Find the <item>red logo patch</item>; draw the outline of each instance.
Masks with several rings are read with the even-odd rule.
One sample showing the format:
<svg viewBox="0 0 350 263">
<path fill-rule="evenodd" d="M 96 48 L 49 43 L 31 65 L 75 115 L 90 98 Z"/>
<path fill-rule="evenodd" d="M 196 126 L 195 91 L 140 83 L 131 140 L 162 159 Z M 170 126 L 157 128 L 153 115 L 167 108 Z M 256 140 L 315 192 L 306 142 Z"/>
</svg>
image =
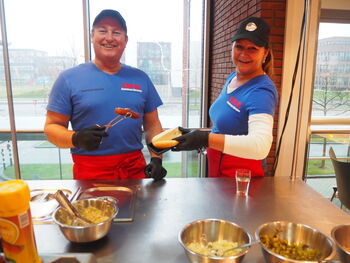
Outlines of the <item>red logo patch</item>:
<svg viewBox="0 0 350 263">
<path fill-rule="evenodd" d="M 233 105 L 239 109 L 241 106 L 243 104 L 234 97 L 232 95 L 229 99 L 229 102 L 233 104 L 231 105 Z"/>
<path fill-rule="evenodd" d="M 122 88 L 131 89 L 141 90 L 139 89 L 141 88 L 140 85 L 127 83 L 122 83 Z"/>
</svg>

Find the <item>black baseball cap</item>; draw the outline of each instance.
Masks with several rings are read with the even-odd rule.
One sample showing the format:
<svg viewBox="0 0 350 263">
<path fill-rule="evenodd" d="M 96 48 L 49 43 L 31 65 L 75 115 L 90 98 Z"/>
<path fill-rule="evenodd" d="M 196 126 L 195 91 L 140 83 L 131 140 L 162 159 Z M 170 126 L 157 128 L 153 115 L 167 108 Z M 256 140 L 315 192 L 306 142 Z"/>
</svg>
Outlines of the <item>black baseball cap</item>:
<svg viewBox="0 0 350 263">
<path fill-rule="evenodd" d="M 118 11 L 110 9 L 104 9 L 106 10 L 102 10 L 95 18 L 93 23 L 93 27 L 103 19 L 103 18 L 108 17 L 113 18 L 118 21 L 118 22 L 125 32 L 126 34 L 127 32 L 127 28 L 126 23 L 124 19 L 120 13 Z"/>
<path fill-rule="evenodd" d="M 233 42 L 240 39 L 247 39 L 251 41 L 256 45 L 262 47 L 266 47 L 269 42 L 270 27 L 262 18 L 256 17 L 250 17 L 242 22 L 239 27 L 234 36 L 232 39 L 232 43 Z"/>
</svg>

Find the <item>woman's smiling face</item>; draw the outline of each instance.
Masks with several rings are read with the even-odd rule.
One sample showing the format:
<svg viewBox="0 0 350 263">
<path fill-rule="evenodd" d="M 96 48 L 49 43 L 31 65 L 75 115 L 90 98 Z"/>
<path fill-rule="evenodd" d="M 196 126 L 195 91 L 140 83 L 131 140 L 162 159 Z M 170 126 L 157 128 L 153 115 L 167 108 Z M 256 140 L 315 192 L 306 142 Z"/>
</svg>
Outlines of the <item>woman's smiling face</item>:
<svg viewBox="0 0 350 263">
<path fill-rule="evenodd" d="M 232 48 L 232 58 L 233 62 L 236 67 L 236 71 L 237 75 L 245 76 L 246 77 L 260 75 L 264 73 L 262 66 L 263 62 L 268 54 L 268 50 L 264 47 L 259 47 L 249 40 L 245 39 L 239 39 L 233 43 Z"/>
</svg>

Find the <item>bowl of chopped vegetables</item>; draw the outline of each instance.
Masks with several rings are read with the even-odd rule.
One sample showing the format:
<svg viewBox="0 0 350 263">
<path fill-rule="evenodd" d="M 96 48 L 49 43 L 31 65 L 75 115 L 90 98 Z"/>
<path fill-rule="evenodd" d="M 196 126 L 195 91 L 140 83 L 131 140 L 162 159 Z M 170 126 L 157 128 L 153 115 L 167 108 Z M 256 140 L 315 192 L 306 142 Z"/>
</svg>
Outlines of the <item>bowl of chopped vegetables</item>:
<svg viewBox="0 0 350 263">
<path fill-rule="evenodd" d="M 260 239 L 260 244 L 266 263 L 310 263 L 319 262 L 323 260 L 331 260 L 335 255 L 335 248 L 333 240 L 314 228 L 303 224 L 283 221 L 274 221 L 262 225 L 255 231 L 256 239 Z"/>
<path fill-rule="evenodd" d="M 236 263 L 240 262 L 249 250 L 250 247 L 233 249 L 238 246 L 251 242 L 251 235 L 241 227 L 233 222 L 217 219 L 204 219 L 192 222 L 186 225 L 180 232 L 178 236 L 178 239 L 190 261 L 198 263 L 204 262 L 209 263 L 215 262 Z"/>
<path fill-rule="evenodd" d="M 64 207 L 60 207 L 55 210 L 52 217 L 54 221 L 59 227 L 64 236 L 70 241 L 79 243 L 96 241 L 107 235 L 111 227 L 114 217 L 117 215 L 118 211 L 117 201 L 99 198 L 89 198 L 71 202 L 83 219 L 87 220 L 92 223 L 82 225 L 72 217 L 72 216 Z"/>
</svg>

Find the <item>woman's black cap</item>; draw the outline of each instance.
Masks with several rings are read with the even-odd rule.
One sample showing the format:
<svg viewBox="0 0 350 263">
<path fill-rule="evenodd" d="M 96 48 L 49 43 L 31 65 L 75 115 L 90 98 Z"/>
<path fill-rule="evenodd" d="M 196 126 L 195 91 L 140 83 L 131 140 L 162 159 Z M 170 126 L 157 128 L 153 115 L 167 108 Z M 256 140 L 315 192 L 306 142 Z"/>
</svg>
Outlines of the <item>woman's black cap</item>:
<svg viewBox="0 0 350 263">
<path fill-rule="evenodd" d="M 127 32 L 127 28 L 126 23 L 124 19 L 120 13 L 118 11 L 110 9 L 104 9 L 106 10 L 102 10 L 95 18 L 93 23 L 93 27 L 103 19 L 103 18 L 108 17 L 113 18 L 118 21 L 118 22 L 125 32 L 126 34 Z"/>
<path fill-rule="evenodd" d="M 247 39 L 251 41 L 256 45 L 262 47 L 266 47 L 269 42 L 270 27 L 262 18 L 256 17 L 250 17 L 242 22 L 239 27 L 234 36 L 232 39 L 232 43 L 233 42 L 240 39 Z"/>
</svg>

